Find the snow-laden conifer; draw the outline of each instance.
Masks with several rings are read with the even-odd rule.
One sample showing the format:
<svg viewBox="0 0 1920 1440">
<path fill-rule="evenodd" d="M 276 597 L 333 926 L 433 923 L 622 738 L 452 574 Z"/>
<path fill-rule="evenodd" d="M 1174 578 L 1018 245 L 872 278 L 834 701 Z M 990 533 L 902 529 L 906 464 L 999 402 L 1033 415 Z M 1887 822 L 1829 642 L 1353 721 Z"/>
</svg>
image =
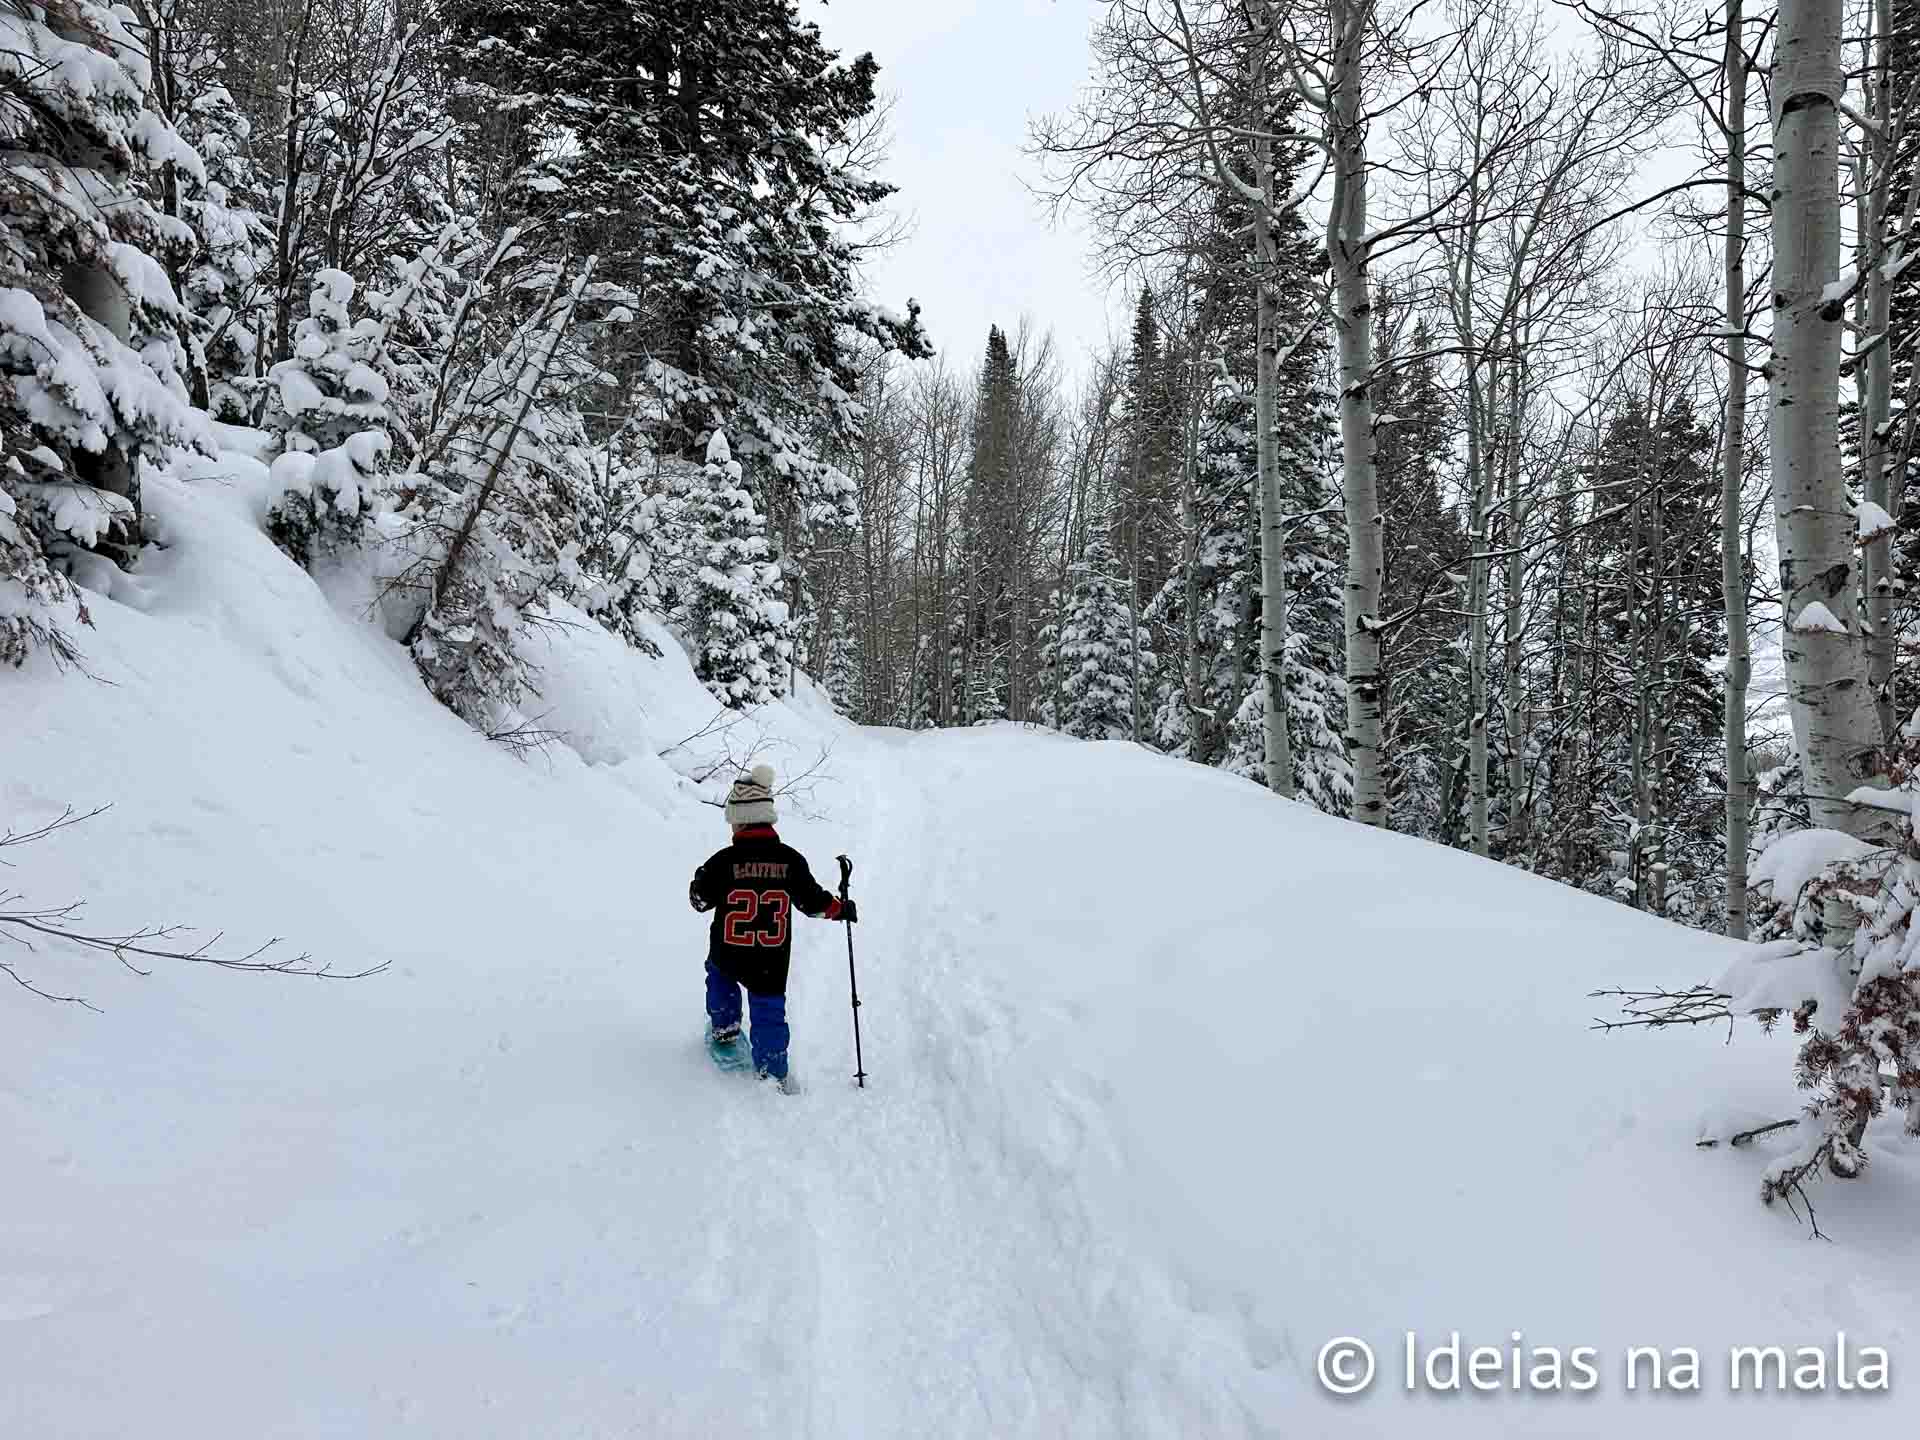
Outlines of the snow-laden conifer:
<svg viewBox="0 0 1920 1440">
<path fill-rule="evenodd" d="M 191 334 L 203 372 L 204 397 L 197 397 L 215 420 L 245 424 L 257 411 L 264 365 L 269 230 L 261 210 L 266 201 L 266 181 L 254 156 L 252 123 L 223 84 L 212 83 L 185 102 L 179 128 L 204 160 L 205 184 L 182 195 L 182 216 L 193 226 L 198 246 L 183 278 L 181 298 L 191 318 Z"/>
<path fill-rule="evenodd" d="M 1155 661 L 1145 627 L 1136 627 L 1116 573 L 1118 565 L 1105 536 L 1096 536 L 1071 571 L 1071 592 L 1058 636 L 1045 653 L 1048 664 L 1059 667 L 1062 702 L 1057 724 L 1065 733 L 1084 739 L 1128 738 L 1133 734 L 1133 683 L 1136 673 L 1150 679 Z"/>
<path fill-rule="evenodd" d="M 0 186 L 0 375 L 5 375 L 0 466 L 0 656 L 17 661 L 34 642 L 70 649 L 63 625 L 84 615 L 64 577 L 90 550 L 131 565 L 141 544 L 139 466 L 168 446 L 212 447 L 203 417 L 188 406 L 184 383 L 186 317 L 163 262 L 186 255 L 195 241 L 190 227 L 163 214 L 151 198 L 147 180 L 169 163 L 196 180 L 205 175 L 195 152 L 149 104 L 150 69 L 127 10 L 80 1 L 59 5 L 20 0 L 0 13 L 0 85 L 13 100 L 0 111 L 0 133 L 9 155 Z"/>
<path fill-rule="evenodd" d="M 365 523 L 381 504 L 382 472 L 389 449 L 390 394 L 382 323 L 369 316 L 351 317 L 356 282 L 342 270 L 320 271 L 304 318 L 297 327 L 293 357 L 274 365 L 268 375 L 273 392 L 267 419 L 281 450 L 270 471 L 279 495 L 269 510 L 269 533 L 302 565 L 359 538 Z"/>
<path fill-rule="evenodd" d="M 687 511 L 696 566 L 687 607 L 697 673 L 718 699 L 736 708 L 765 703 L 785 693 L 792 646 L 787 606 L 778 596 L 779 568 L 769 561 L 763 520 L 743 482 L 742 466 L 732 456 L 725 432 L 716 429 L 708 442 L 704 469 L 690 489 Z"/>
<path fill-rule="evenodd" d="M 548 601 L 580 599 L 590 583 L 581 568 L 581 476 L 570 458 L 579 455 L 579 413 L 570 401 L 580 376 L 563 349 L 590 281 L 590 262 L 571 280 L 556 270 L 544 297 L 507 340 L 500 353 L 448 393 L 437 429 L 425 439 L 414 467 L 394 480 L 402 506 L 387 524 L 395 544 L 412 557 L 392 586 L 412 611 L 403 633 L 427 686 L 442 703 L 488 735 L 523 735 L 529 723 L 518 707 L 537 690 L 537 664 L 526 648 L 526 634 L 543 622 Z"/>
</svg>

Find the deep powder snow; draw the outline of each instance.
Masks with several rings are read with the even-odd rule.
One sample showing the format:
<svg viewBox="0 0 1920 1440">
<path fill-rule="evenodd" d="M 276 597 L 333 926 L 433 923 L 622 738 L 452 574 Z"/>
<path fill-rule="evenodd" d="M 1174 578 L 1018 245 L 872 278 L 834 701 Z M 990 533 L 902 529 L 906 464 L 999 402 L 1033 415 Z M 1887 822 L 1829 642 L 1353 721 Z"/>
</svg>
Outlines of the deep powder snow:
<svg viewBox="0 0 1920 1440">
<path fill-rule="evenodd" d="M 260 467 L 236 457 L 148 490 L 178 540 L 92 605 L 88 678 L 41 665 L 4 679 L 0 823 L 19 829 L 110 801 L 108 814 L 20 852 L 5 884 L 40 902 L 84 898 L 103 929 L 157 920 L 223 927 L 243 945 L 274 934 L 344 968 L 390 961 L 376 978 L 336 983 L 158 965 L 147 979 L 52 944 L 7 958 L 102 1014 L 1 989 L 0 1435 L 24 1437 L 1582 1435 L 1795 1435 L 1861 1417 L 1912 1422 L 1906 1379 L 1920 1270 L 1909 1232 L 1920 1171 L 1891 1121 L 1875 1127 L 1869 1178 L 1816 1190 L 1825 1242 L 1756 1197 L 1770 1148 L 1696 1150 L 1695 1138 L 1794 1113 L 1789 1036 L 1590 1033 L 1598 986 L 1704 980 L 1726 967 L 1729 946 L 1505 869 L 1282 804 L 1243 782 L 1116 744 L 1079 744 L 1007 726 L 927 736 L 849 728 L 811 690 L 725 733 L 668 636 L 660 661 L 634 654 L 575 614 L 551 640 L 541 713 L 567 743 L 517 761 L 440 711 L 340 577 L 333 602 L 259 536 Z M 854 1089 L 843 930 L 803 923 L 793 963 L 794 1099 L 716 1072 L 700 1047 L 703 920 L 686 909 L 686 876 L 724 837 L 709 769 L 729 750 L 818 774 L 784 804 L 782 833 L 828 875 L 837 850 L 854 856 L 868 1090 Z M 1406 1394 L 1399 1365 L 1404 1334 L 1595 1350 L 1601 1380 L 1592 1394 Z M 1836 1332 L 1894 1354 L 1890 1395 L 1729 1396 L 1724 1357 L 1732 1344 L 1832 1345 Z M 1699 1395 L 1627 1394 L 1620 1362 L 1631 1344 L 1699 1349 Z M 1349 1334 L 1379 1348 L 1373 1391 L 1335 1402 L 1313 1378 L 1320 1345 Z"/>
</svg>

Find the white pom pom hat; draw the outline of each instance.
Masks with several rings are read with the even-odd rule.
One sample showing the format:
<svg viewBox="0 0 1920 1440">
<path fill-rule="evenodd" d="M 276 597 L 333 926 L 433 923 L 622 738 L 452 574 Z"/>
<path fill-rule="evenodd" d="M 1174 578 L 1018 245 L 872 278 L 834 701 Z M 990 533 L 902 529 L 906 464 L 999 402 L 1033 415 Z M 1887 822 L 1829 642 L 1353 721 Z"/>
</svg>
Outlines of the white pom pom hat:
<svg viewBox="0 0 1920 1440">
<path fill-rule="evenodd" d="M 770 765 L 760 762 L 735 780 L 729 792 L 725 805 L 726 818 L 733 829 L 759 825 L 773 825 L 776 815 L 773 794 L 776 774 Z"/>
</svg>

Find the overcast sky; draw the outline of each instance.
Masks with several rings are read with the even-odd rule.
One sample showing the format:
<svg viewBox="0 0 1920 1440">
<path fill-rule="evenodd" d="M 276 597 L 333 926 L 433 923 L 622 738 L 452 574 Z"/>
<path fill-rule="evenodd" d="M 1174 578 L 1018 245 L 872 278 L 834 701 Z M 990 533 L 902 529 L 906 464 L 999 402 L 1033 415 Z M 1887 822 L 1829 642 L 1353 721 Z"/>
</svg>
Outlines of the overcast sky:
<svg viewBox="0 0 1920 1440">
<path fill-rule="evenodd" d="M 1070 370 L 1110 332 L 1107 286 L 1088 278 L 1085 238 L 1071 228 L 1054 228 L 1021 180 L 1034 178 L 1034 165 L 1023 152 L 1028 116 L 1066 107 L 1088 69 L 1086 37 L 1094 0 L 800 0 L 800 9 L 845 58 L 870 50 L 880 64 L 879 89 L 895 97 L 893 149 L 885 176 L 900 188 L 893 204 L 914 224 L 911 237 L 870 265 L 870 284 L 877 300 L 903 309 L 907 297 L 918 299 L 934 342 L 949 363 L 966 372 L 978 364 L 990 322 L 1011 328 L 1025 312 L 1054 331 Z"/>
</svg>

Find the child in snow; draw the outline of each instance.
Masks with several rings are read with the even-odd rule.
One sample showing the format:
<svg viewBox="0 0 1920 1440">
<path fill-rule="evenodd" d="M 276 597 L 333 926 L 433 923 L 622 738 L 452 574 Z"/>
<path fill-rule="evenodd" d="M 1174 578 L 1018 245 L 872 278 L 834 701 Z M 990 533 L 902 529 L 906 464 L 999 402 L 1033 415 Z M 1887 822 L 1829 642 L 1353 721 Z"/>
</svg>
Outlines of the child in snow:
<svg viewBox="0 0 1920 1440">
<path fill-rule="evenodd" d="M 733 833 L 732 843 L 708 859 L 693 873 L 689 902 L 697 912 L 714 911 L 706 969 L 706 994 L 712 1044 L 738 1044 L 741 1026 L 741 985 L 747 989 L 752 1057 L 757 1074 L 788 1088 L 788 1028 L 785 1017 L 785 994 L 791 939 L 789 916 L 794 907 L 810 916 L 855 922 L 858 916 L 852 900 L 841 901 L 816 882 L 803 856 L 780 841 L 774 828 L 773 769 L 761 763 L 733 782 L 724 809 Z"/>
</svg>

